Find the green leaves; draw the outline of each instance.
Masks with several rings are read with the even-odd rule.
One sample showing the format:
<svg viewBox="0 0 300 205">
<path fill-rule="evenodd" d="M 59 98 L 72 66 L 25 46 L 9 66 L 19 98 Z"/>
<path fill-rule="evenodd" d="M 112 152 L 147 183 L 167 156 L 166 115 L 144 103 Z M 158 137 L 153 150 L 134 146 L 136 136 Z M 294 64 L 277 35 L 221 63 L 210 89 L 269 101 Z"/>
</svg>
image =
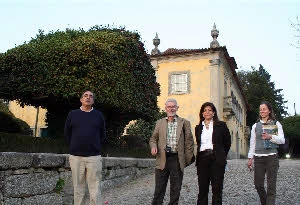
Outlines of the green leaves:
<svg viewBox="0 0 300 205">
<path fill-rule="evenodd" d="M 296 139 L 300 140 L 300 116 L 291 116 L 283 119 L 282 123 L 285 135 L 290 137 Z"/>
<path fill-rule="evenodd" d="M 154 71 L 146 54 L 142 43 L 140 42 L 138 34 L 120 29 L 95 26 L 88 31 L 67 29 L 65 32 L 58 31 L 47 34 L 40 30 L 38 35 L 29 42 L 8 51 L 1 56 L 1 61 L 2 72 L 10 73 L 13 77 L 9 82 L 12 86 L 10 91 L 11 95 L 2 97 L 17 98 L 26 104 L 41 105 L 47 108 L 47 101 L 40 101 L 32 100 L 33 98 L 46 97 L 51 93 L 55 96 L 67 98 L 78 98 L 81 92 L 87 88 L 92 89 L 97 95 L 101 96 L 99 104 L 109 104 L 113 106 L 122 106 L 131 110 L 135 109 L 141 112 L 141 107 L 146 107 L 156 108 L 156 96 L 159 95 L 159 87 L 155 80 Z M 154 101 L 153 106 L 145 96 L 150 97 L 150 101 Z M 74 91 L 78 94 L 74 97 Z M 71 96 L 66 93 L 72 93 Z M 143 106 L 139 104 L 147 104 Z"/>
<path fill-rule="evenodd" d="M 281 121 L 285 115 L 287 115 L 285 104 L 287 101 L 284 100 L 283 94 L 281 94 L 282 89 L 275 89 L 275 83 L 271 81 L 271 76 L 261 64 L 257 71 L 253 66 L 251 71 L 241 71 L 237 73 L 244 93 L 249 105 L 249 109 L 247 115 L 247 125 L 250 126 L 256 122 L 259 117 L 259 106 L 262 101 L 268 101 L 272 104 L 277 120 Z"/>
<path fill-rule="evenodd" d="M 3 82 L 0 87 L 0 98 L 14 100 L 18 100 L 21 104 L 37 106 L 41 106 L 48 109 L 51 108 L 51 112 L 59 112 L 63 110 L 67 111 L 71 109 L 78 108 L 79 99 L 81 92 L 88 89 L 94 91 L 97 97 L 95 106 L 100 108 L 104 112 L 118 111 L 121 114 L 131 116 L 127 120 L 140 118 L 153 118 L 158 111 L 157 104 L 157 97 L 160 93 L 158 84 L 156 81 L 155 72 L 151 65 L 150 60 L 141 41 L 138 33 L 127 31 L 123 28 L 111 28 L 103 26 L 94 26 L 89 31 L 68 29 L 61 31 L 50 32 L 46 34 L 41 29 L 36 37 L 31 39 L 29 42 L 9 50 L 5 53 L 0 55 L 0 76 L 6 76 L 6 78 L 0 77 Z"/>
<path fill-rule="evenodd" d="M 56 193 L 60 194 L 62 191 L 65 185 L 65 180 L 61 178 L 59 178 L 56 185 L 55 190 Z"/>
</svg>

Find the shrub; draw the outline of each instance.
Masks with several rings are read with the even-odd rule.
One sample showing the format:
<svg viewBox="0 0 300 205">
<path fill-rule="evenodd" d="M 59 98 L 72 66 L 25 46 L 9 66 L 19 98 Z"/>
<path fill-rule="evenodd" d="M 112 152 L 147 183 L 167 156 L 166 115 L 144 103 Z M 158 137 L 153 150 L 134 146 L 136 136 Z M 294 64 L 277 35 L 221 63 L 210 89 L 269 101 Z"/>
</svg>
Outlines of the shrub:
<svg viewBox="0 0 300 205">
<path fill-rule="evenodd" d="M 28 124 L 24 121 L 20 119 L 16 118 L 12 115 L 8 113 L 1 111 L 0 112 L 0 132 L 17 133 L 23 134 L 25 135 L 29 135 L 31 134 L 31 130 Z"/>
<path fill-rule="evenodd" d="M 64 139 L 60 138 L 59 139 L 47 138 L 34 137 L 30 136 L 13 133 L 5 133 L 1 132 L 0 135 L 0 152 L 17 152 L 38 153 L 56 153 L 60 154 L 65 153 L 69 153 L 69 149 Z"/>
<path fill-rule="evenodd" d="M 104 146 L 101 155 L 104 157 L 121 157 L 140 158 L 152 158 L 152 156 L 150 152 L 150 149 L 148 145 L 145 146 L 147 147 L 141 148 L 137 147 L 137 148 L 122 147 L 110 146 Z"/>
<path fill-rule="evenodd" d="M 155 122 L 148 122 L 142 119 L 138 119 L 135 123 L 129 125 L 127 132 L 127 133 L 129 136 L 127 138 L 132 138 L 132 136 L 140 137 L 144 142 L 148 142 L 149 139 L 152 134 L 155 124 Z M 129 140 L 130 142 L 133 140 Z M 126 138 L 126 136 L 124 137 Z"/>
<path fill-rule="evenodd" d="M 147 143 L 142 137 L 134 135 L 126 135 L 122 136 L 122 138 L 123 139 L 125 143 L 125 147 L 132 148 L 145 148 L 147 147 Z"/>
<path fill-rule="evenodd" d="M 69 147 L 66 143 L 64 139 L 60 138 L 47 138 L 33 137 L 24 135 L 8 133 L 0 133 L 0 152 L 15 152 L 38 153 L 53 153 L 62 154 L 69 153 Z M 151 158 L 150 149 L 148 145 L 145 146 L 147 147 L 139 148 L 120 147 L 112 146 L 107 144 L 103 147 L 101 155 L 104 157 L 122 157 L 145 158 Z"/>
<path fill-rule="evenodd" d="M 147 121 L 143 119 L 139 119 L 134 123 L 129 125 L 127 132 L 128 135 L 137 136 L 144 140 L 145 143 L 148 143 L 149 138 L 150 138 L 155 127 L 156 121 L 157 120 L 167 116 L 166 115 L 165 111 L 162 110 L 162 111 L 155 116 L 152 121 Z"/>
</svg>

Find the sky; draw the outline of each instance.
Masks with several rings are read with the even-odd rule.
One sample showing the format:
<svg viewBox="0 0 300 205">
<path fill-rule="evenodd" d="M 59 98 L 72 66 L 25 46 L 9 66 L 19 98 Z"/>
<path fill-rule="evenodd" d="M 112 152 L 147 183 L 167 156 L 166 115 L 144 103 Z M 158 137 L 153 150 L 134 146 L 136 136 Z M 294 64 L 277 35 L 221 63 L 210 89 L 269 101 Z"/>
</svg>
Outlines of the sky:
<svg viewBox="0 0 300 205">
<path fill-rule="evenodd" d="M 47 32 L 59 30 L 63 31 L 67 28 L 87 30 L 95 25 L 111 25 L 117 27 L 124 27 L 128 30 L 135 31 L 139 33 L 148 53 L 154 48 L 152 41 L 157 32 L 161 42 L 158 47 L 161 52 L 169 48 L 190 49 L 208 48 L 212 40 L 211 32 L 214 22 L 219 32 L 218 40 L 221 46 L 226 46 L 230 56 L 235 58 L 239 70 L 250 71 L 252 66 L 257 69 L 261 63 L 271 76 L 271 81 L 275 82 L 275 89 L 283 89 L 282 94 L 287 101 L 288 113 L 294 115 L 294 102 L 296 106 L 296 112 L 300 114 L 300 96 L 299 92 L 300 84 L 300 49 L 292 45 L 296 42 L 296 32 L 291 25 L 300 14 L 300 0 L 184 0 L 78 0 L 0 0 L 0 52 L 3 53 L 10 49 L 29 41 L 37 35 L 40 29 Z"/>
</svg>

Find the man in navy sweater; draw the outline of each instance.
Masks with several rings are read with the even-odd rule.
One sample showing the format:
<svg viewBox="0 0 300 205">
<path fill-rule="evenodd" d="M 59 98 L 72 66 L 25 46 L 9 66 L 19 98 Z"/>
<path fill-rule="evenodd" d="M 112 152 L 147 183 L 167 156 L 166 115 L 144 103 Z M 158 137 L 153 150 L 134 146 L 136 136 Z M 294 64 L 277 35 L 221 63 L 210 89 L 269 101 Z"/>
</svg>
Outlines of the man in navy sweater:
<svg viewBox="0 0 300 205">
<path fill-rule="evenodd" d="M 101 151 L 101 143 L 106 139 L 105 122 L 101 112 L 92 108 L 93 103 L 94 104 L 95 95 L 90 91 L 85 91 L 82 95 L 80 99 L 82 106 L 78 109 L 70 111 L 66 120 L 64 132 L 66 140 L 70 145 L 70 154 L 69 159 L 72 175 L 74 190 L 74 205 L 84 205 L 82 204 L 98 205 L 102 204 L 101 189 L 101 181 L 102 161 L 100 153 Z M 86 195 L 86 187 L 88 187 L 90 197 Z"/>
</svg>

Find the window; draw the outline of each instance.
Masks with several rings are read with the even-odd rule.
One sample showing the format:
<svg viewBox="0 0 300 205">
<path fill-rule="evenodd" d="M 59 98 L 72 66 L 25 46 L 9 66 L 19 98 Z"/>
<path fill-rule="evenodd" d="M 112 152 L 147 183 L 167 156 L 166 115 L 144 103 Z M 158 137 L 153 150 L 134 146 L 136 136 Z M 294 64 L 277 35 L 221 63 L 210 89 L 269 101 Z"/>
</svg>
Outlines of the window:
<svg viewBox="0 0 300 205">
<path fill-rule="evenodd" d="M 169 73 L 169 94 L 186 94 L 190 92 L 190 74 L 188 71 L 185 71 L 181 72 L 173 72 Z"/>
<path fill-rule="evenodd" d="M 46 128 L 40 128 L 40 137 L 48 137 L 48 129 Z"/>
<path fill-rule="evenodd" d="M 171 82 L 172 88 L 172 92 L 187 92 L 187 74 L 175 74 L 171 76 Z"/>
</svg>

